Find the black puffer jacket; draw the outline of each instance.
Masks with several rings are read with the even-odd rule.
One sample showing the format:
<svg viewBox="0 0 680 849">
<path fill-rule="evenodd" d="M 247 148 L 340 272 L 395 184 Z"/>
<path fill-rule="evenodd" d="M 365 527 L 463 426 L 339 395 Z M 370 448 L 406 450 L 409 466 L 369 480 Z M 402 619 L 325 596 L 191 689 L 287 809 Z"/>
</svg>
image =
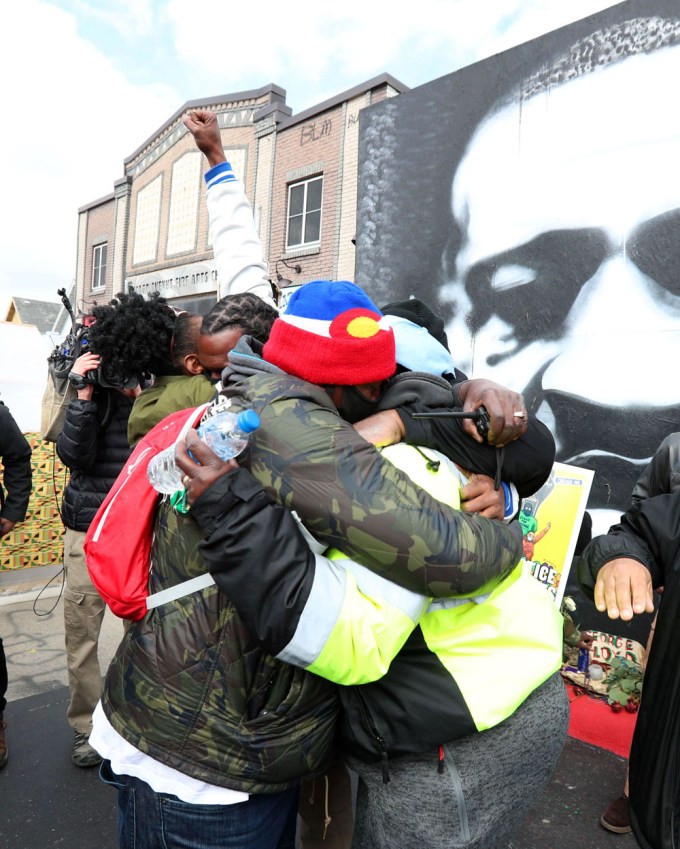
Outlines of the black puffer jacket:
<svg viewBox="0 0 680 849">
<path fill-rule="evenodd" d="M 3 484 L 0 488 L 0 517 L 15 522 L 23 521 L 26 515 L 32 488 L 31 448 L 7 407 L 0 400 L 0 459 L 3 465 Z"/>
<path fill-rule="evenodd" d="M 62 520 L 65 526 L 75 531 L 86 531 L 109 490 L 115 481 L 131 451 L 127 438 L 127 424 L 133 401 L 114 390 L 97 389 L 91 401 L 75 400 L 69 404 L 63 429 L 58 438 L 56 448 L 61 461 L 72 471 L 62 499 Z"/>
</svg>

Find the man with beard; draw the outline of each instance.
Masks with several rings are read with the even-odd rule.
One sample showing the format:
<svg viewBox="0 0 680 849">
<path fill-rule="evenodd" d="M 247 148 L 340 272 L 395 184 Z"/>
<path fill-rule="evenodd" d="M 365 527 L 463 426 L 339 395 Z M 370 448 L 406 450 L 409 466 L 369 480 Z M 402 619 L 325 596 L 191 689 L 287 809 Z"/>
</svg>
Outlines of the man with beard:
<svg viewBox="0 0 680 849">
<path fill-rule="evenodd" d="M 454 175 L 451 207 L 456 228 L 445 261 L 447 279 L 439 295 L 456 311 L 447 328 L 455 361 L 465 370 L 523 390 L 528 404 L 555 433 L 559 459 L 596 469 L 591 505 L 596 532 L 603 532 L 625 508 L 634 483 L 660 441 L 679 419 L 676 385 L 660 377 L 666 364 L 676 360 L 680 342 L 680 291 L 676 255 L 680 222 L 680 189 L 672 178 L 680 137 L 680 116 L 668 103 L 663 81 L 677 78 L 680 67 L 680 21 L 657 18 L 635 18 L 591 34 L 558 59 L 525 80 L 520 90 L 499 104 L 480 122 Z"/>
</svg>

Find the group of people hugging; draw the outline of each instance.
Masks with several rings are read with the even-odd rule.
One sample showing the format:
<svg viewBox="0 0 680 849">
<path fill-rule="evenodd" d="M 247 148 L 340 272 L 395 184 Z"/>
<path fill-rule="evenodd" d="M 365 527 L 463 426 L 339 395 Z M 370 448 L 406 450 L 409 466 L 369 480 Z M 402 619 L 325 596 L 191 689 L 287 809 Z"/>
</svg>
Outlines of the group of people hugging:
<svg viewBox="0 0 680 849">
<path fill-rule="evenodd" d="M 64 497 L 67 627 L 75 763 L 99 764 L 101 777 L 118 791 L 120 848 L 285 849 L 320 847 L 470 847 L 505 847 L 548 781 L 563 747 L 570 711 L 560 674 L 564 622 L 550 594 L 522 568 L 521 500 L 539 490 L 552 468 L 556 448 L 549 429 L 527 410 L 523 397 L 487 380 L 466 378 L 452 361 L 442 320 L 418 298 L 378 306 L 353 282 L 318 280 L 301 285 L 279 312 L 248 201 L 224 154 L 214 113 L 193 111 L 183 119 L 207 160 L 207 202 L 221 297 L 206 317 L 175 310 L 160 297 L 128 293 L 94 310 L 87 348 L 71 370 L 76 393 L 56 449 L 72 473 Z M 96 664 L 97 624 L 104 605 L 89 577 L 94 522 L 103 522 L 100 509 L 115 480 L 167 429 L 168 416 L 205 405 L 204 418 L 227 401 L 233 410 L 253 409 L 261 420 L 243 456 L 223 462 L 190 430 L 174 445 L 189 510 L 178 510 L 175 498 L 159 495 L 149 526 L 149 594 L 159 600 L 129 624 L 101 687 Z M 116 492 L 116 509 L 133 518 L 137 505 L 122 485 Z M 595 584 L 600 564 L 591 557 L 593 591 L 604 607 L 611 598 Z M 633 608 L 647 607 L 651 589 L 641 598 L 635 582 Z M 476 427 L 480 410 L 486 414 L 487 430 Z M 209 582 L 188 583 L 209 573 Z"/>
</svg>

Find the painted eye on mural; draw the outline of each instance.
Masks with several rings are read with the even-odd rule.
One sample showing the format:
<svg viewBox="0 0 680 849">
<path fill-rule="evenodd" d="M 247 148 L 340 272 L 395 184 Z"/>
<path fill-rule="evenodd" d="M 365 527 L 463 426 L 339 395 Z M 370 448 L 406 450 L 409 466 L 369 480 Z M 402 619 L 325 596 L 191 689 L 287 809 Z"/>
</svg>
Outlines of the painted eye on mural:
<svg viewBox="0 0 680 849">
<path fill-rule="evenodd" d="M 536 280 L 537 270 L 526 266 L 518 264 L 506 264 L 500 266 L 491 274 L 489 282 L 492 288 L 496 291 L 500 291 L 517 288 L 532 283 Z"/>
<path fill-rule="evenodd" d="M 680 276 L 678 265 L 680 258 L 680 210 L 673 210 L 656 217 L 639 226 L 628 238 L 626 245 L 627 256 L 638 268 L 645 275 L 673 294 L 680 295 Z"/>
<path fill-rule="evenodd" d="M 496 316 L 512 328 L 517 341 L 522 342 L 538 337 L 555 339 L 562 333 L 564 321 L 585 283 L 593 276 L 612 250 L 607 237 L 600 230 L 589 229 L 547 232 L 527 243 L 474 266 L 466 276 L 465 286 L 473 307 L 468 321 L 473 332 L 482 327 L 491 317 Z"/>
</svg>

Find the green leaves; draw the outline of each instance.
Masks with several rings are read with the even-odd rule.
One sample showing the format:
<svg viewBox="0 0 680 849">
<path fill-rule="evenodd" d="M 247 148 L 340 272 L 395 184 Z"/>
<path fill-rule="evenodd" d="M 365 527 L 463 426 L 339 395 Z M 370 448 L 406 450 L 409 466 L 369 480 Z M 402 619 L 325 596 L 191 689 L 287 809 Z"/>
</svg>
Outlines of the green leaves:
<svg viewBox="0 0 680 849">
<path fill-rule="evenodd" d="M 640 666 L 620 657 L 614 657 L 611 662 L 611 670 L 605 679 L 605 687 L 607 691 L 609 704 L 617 703 L 624 707 L 630 704 L 638 705 L 641 695 L 644 671 Z"/>
</svg>

